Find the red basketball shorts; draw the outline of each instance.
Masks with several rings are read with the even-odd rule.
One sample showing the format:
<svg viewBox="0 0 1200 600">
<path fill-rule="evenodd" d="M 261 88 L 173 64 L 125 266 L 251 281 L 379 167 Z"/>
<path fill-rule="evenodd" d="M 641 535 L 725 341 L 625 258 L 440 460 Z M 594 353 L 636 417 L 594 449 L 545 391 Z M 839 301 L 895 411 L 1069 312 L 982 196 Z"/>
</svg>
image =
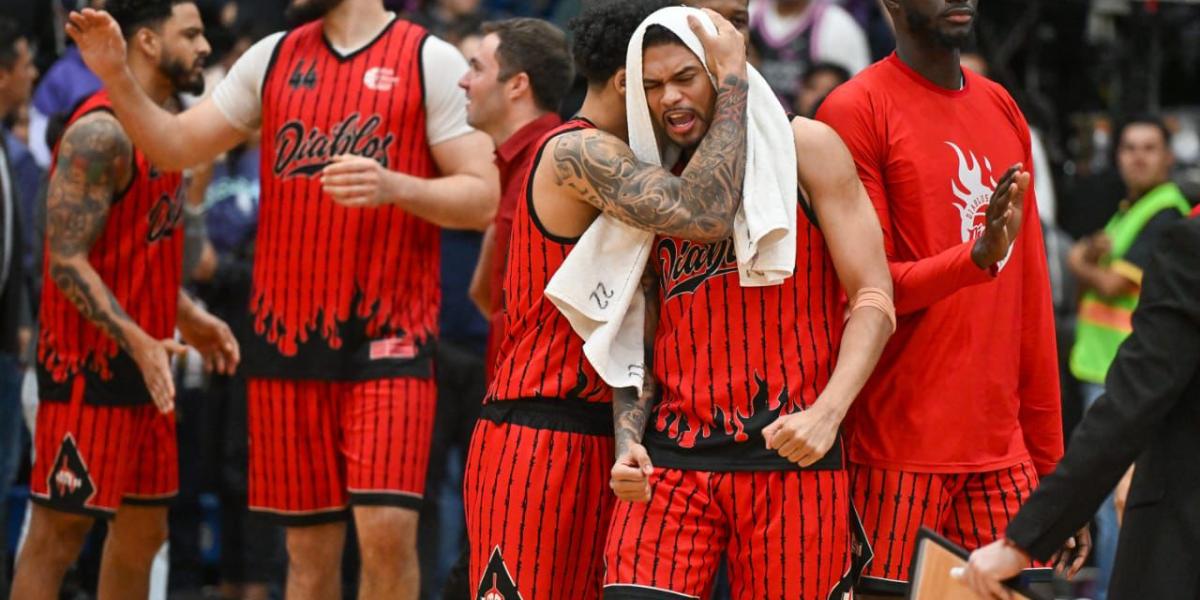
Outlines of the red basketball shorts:
<svg viewBox="0 0 1200 600">
<path fill-rule="evenodd" d="M 52 509 L 98 517 L 111 518 L 122 503 L 149 505 L 166 505 L 178 492 L 178 460 L 174 413 L 162 414 L 152 405 L 117 406 L 93 405 L 83 401 L 85 383 L 81 376 L 72 381 L 70 401 L 42 401 L 38 407 L 35 437 L 35 457 L 31 477 L 32 501 Z"/>
<path fill-rule="evenodd" d="M 555 423 L 523 424 L 492 420 L 488 404 L 485 408 L 472 436 L 464 485 L 467 532 L 470 544 L 470 578 L 474 600 L 512 599 L 563 600 L 590 600 L 600 598 L 603 572 L 603 546 L 615 497 L 608 485 L 614 454 L 610 405 L 597 405 L 604 417 L 597 427 L 556 427 Z"/>
<path fill-rule="evenodd" d="M 969 550 L 976 549 L 1002 537 L 1009 522 L 1037 484 L 1037 476 L 1032 463 L 1027 461 L 1005 469 L 987 472 L 955 474 L 916 473 L 852 464 L 850 468 L 852 494 L 866 533 L 874 551 L 874 559 L 866 568 L 858 590 L 866 592 L 903 592 L 908 579 L 914 540 L 923 525 Z"/>
<path fill-rule="evenodd" d="M 722 558 L 726 559 L 733 600 L 840 598 L 851 583 L 845 579 L 851 567 L 850 506 L 846 471 L 709 472 L 656 468 L 651 480 L 652 498 L 646 503 L 617 502 L 605 552 L 606 571 L 604 599 L 661 599 L 710 598 L 713 582 Z"/>
<path fill-rule="evenodd" d="M 416 510 L 422 500 L 436 405 L 436 386 L 432 379 L 396 378 L 351 382 L 307 380 L 250 379 L 248 383 L 249 475 L 249 503 L 251 510 L 270 514 L 283 524 L 293 526 L 317 524 L 344 519 L 349 505 L 397 506 Z"/>
</svg>

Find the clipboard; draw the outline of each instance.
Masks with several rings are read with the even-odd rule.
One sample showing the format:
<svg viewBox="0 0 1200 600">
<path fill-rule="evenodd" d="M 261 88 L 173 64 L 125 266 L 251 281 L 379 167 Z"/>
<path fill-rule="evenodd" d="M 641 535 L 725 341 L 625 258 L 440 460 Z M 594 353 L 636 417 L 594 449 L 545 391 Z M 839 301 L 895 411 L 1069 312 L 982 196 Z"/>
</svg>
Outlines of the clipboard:
<svg viewBox="0 0 1200 600">
<path fill-rule="evenodd" d="M 908 600 L 941 600 L 977 598 L 966 585 L 950 577 L 950 568 L 966 566 L 969 553 L 930 529 L 922 527 L 918 533 L 910 567 Z M 1046 593 L 1037 588 L 1048 587 L 1053 581 L 1053 570 L 1049 568 L 1031 568 L 1023 570 L 1016 578 L 1003 582 L 1005 586 L 1014 592 L 1014 598 L 1021 600 L 1053 600 L 1053 592 Z"/>
</svg>

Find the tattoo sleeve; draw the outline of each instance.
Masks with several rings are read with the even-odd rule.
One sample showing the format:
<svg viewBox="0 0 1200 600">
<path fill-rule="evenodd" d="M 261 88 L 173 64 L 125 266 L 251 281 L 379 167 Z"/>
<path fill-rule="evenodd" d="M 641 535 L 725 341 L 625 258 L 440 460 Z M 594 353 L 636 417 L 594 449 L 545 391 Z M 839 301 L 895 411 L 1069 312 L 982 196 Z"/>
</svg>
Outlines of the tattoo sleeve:
<svg viewBox="0 0 1200 600">
<path fill-rule="evenodd" d="M 677 177 L 665 169 L 639 161 L 628 146 L 616 137 L 596 130 L 587 130 L 560 136 L 555 142 L 554 151 L 556 184 L 575 191 L 587 203 L 629 225 L 652 232 L 708 242 L 724 239 L 731 235 L 733 219 L 742 199 L 742 186 L 746 164 L 748 83 L 744 78 L 729 75 L 719 84 L 714 118 L 710 128 L 685 170 Z"/>
<path fill-rule="evenodd" d="M 115 120 L 106 114 L 85 118 L 70 127 L 62 139 L 54 174 L 50 182 L 47 200 L 47 238 L 51 278 L 60 291 L 75 305 L 82 315 L 116 341 L 122 349 L 129 351 L 128 328 L 135 325 L 88 261 L 88 252 L 105 227 L 113 196 L 132 174 L 132 146 Z"/>
<path fill-rule="evenodd" d="M 640 444 L 648 421 L 651 405 L 656 394 L 656 387 L 652 372 L 653 342 L 657 326 L 659 310 L 657 277 L 652 265 L 648 265 L 642 280 L 642 285 L 646 300 L 644 344 L 646 360 L 646 377 L 641 391 L 634 388 L 619 388 L 614 390 L 614 426 L 616 455 L 620 456 L 626 452 L 631 444 Z"/>
</svg>

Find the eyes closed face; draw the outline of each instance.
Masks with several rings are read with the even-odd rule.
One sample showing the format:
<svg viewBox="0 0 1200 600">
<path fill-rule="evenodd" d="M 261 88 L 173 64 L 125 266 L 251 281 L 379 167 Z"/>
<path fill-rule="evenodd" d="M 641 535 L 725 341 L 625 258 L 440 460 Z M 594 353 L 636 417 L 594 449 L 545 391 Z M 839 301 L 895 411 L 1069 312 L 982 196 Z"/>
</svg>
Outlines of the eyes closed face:
<svg viewBox="0 0 1200 600">
<path fill-rule="evenodd" d="M 643 83 L 653 121 L 658 133 L 664 134 L 675 144 L 685 149 L 691 149 L 701 142 L 711 122 L 715 101 L 715 92 L 706 71 L 697 56 L 684 46 L 677 44 L 662 44 L 645 49 L 643 53 Z"/>
</svg>

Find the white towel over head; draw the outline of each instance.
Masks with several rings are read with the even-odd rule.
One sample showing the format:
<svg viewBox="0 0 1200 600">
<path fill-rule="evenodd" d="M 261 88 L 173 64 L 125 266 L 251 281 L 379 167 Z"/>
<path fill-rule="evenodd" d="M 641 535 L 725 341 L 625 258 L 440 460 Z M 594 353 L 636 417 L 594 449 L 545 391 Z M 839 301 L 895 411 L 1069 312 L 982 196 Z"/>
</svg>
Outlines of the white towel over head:
<svg viewBox="0 0 1200 600">
<path fill-rule="evenodd" d="M 645 375 L 643 334 L 645 301 L 639 283 L 653 244 L 654 234 L 631 227 L 603 214 L 587 229 L 544 291 L 584 341 L 584 353 L 603 380 L 613 387 L 641 387 Z M 793 274 L 795 265 L 797 181 L 795 145 L 788 117 L 765 80 L 752 66 L 748 66 L 747 164 L 743 186 L 743 201 L 734 218 L 733 237 L 740 284 L 746 287 L 778 285 Z M 676 34 L 708 70 L 702 45 L 688 23 L 688 15 L 694 16 L 714 35 L 717 27 L 702 10 L 671 6 L 655 12 L 639 26 L 628 45 L 626 102 L 630 148 L 641 162 L 672 167 L 681 150 L 670 145 L 659 146 L 642 82 L 642 43 L 647 27 L 658 24 Z"/>
</svg>

